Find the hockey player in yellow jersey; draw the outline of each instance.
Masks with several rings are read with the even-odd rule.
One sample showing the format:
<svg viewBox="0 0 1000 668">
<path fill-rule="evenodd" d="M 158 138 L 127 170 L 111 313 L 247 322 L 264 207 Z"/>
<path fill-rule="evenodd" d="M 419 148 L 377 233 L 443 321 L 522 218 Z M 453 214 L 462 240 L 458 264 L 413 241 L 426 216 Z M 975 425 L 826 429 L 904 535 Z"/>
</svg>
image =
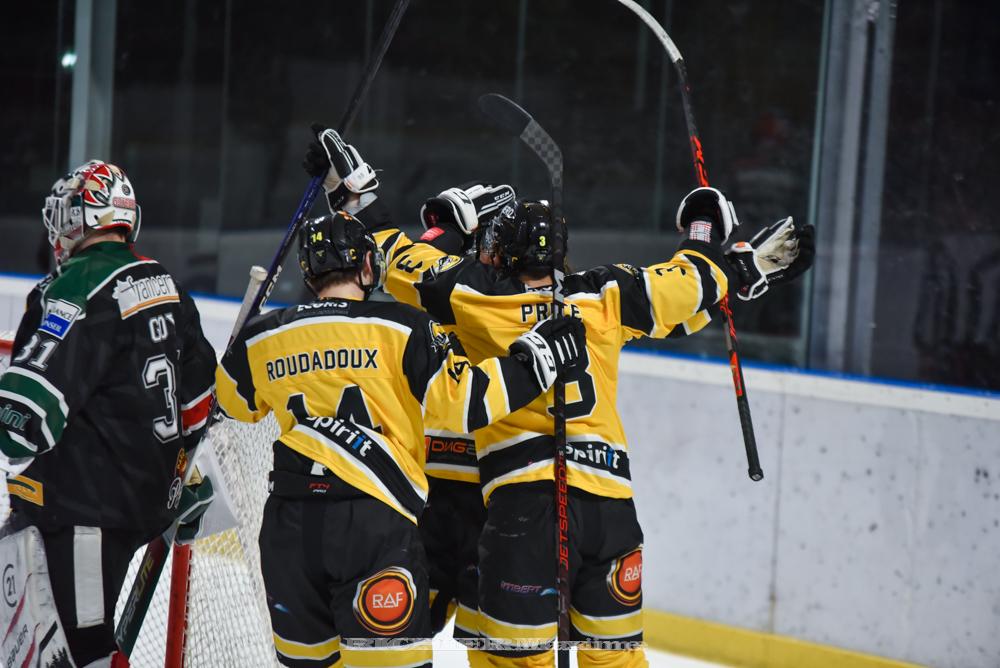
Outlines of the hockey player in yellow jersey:
<svg viewBox="0 0 1000 668">
<path fill-rule="evenodd" d="M 471 431 L 522 407 L 548 388 L 558 373 L 573 366 L 584 348 L 582 326 L 540 326 L 510 344 L 510 357 L 492 356 L 473 363 L 464 356 L 460 344 L 427 315 L 406 305 L 366 300 L 385 274 L 381 251 L 359 221 L 344 212 L 307 222 L 301 233 L 299 260 L 305 279 L 318 300 L 261 315 L 247 324 L 216 371 L 219 404 L 232 418 L 254 422 L 274 411 L 282 433 L 274 445 L 274 468 L 260 536 L 262 568 L 278 659 L 283 665 L 311 668 L 342 661 L 359 665 L 412 666 L 430 663 L 427 586 L 423 550 L 415 525 L 426 499 L 427 483 L 424 474 L 423 420 L 454 431 Z"/>
<path fill-rule="evenodd" d="M 431 600 L 431 622 L 433 632 L 441 631 L 454 611 L 455 619 L 453 637 L 462 643 L 478 637 L 478 542 L 486 517 L 479 486 L 479 474 L 473 435 L 429 428 L 426 434 L 427 456 L 425 470 L 430 487 L 427 505 L 418 525 L 427 555 Z M 502 208 L 515 200 L 515 191 L 510 185 L 476 181 L 447 189 L 426 200 L 420 211 L 420 218 L 426 232 L 420 239 L 447 253 L 462 254 L 473 250 L 473 237 L 458 230 L 474 231 L 497 216 Z"/>
<path fill-rule="evenodd" d="M 584 321 L 588 333 L 585 359 L 566 376 L 567 449 L 569 502 L 571 638 L 592 643 L 577 654 L 582 666 L 642 666 L 641 565 L 642 535 L 631 498 L 630 461 L 622 426 L 616 411 L 617 372 L 621 346 L 639 336 L 667 337 L 697 332 L 710 321 L 709 309 L 728 292 L 731 269 L 720 248 L 737 222 L 731 205 L 719 190 L 699 188 L 684 198 L 676 220 L 686 237 L 672 258 L 654 266 L 607 265 L 565 277 L 566 316 Z M 479 550 L 479 631 L 494 644 L 484 659 L 497 665 L 551 666 L 551 644 L 556 635 L 555 550 L 551 392 L 526 407 L 475 433 L 482 491 L 488 515 Z M 384 227 L 374 234 L 387 257 L 387 290 L 400 301 L 420 307 L 460 335 L 471 360 L 482 359 L 501 351 L 514 339 L 551 315 L 551 246 L 545 244 L 556 224 L 546 204 L 520 201 L 502 212 L 499 222 L 483 235 L 484 250 L 496 259 L 491 267 L 474 258 L 447 254 L 425 243 L 414 243 L 396 228 Z M 743 290 L 746 276 L 757 275 L 757 292 L 766 287 L 766 276 L 785 276 L 797 253 L 787 225 L 769 236 L 791 245 L 764 268 L 752 249 L 743 255 L 738 289 Z M 377 201 L 358 214 L 370 224 L 385 226 Z"/>
</svg>

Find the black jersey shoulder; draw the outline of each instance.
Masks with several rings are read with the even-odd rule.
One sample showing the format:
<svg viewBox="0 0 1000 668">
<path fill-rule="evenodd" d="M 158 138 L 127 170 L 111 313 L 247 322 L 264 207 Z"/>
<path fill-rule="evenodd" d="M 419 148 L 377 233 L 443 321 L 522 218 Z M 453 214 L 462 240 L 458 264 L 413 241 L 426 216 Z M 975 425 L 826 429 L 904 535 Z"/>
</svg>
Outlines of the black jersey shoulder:
<svg viewBox="0 0 1000 668">
<path fill-rule="evenodd" d="M 245 326 L 243 336 L 248 339 L 265 332 L 299 321 L 324 317 L 365 318 L 377 318 L 393 322 L 409 328 L 426 327 L 432 320 L 429 315 L 413 307 L 396 302 L 368 301 L 345 299 L 324 299 L 273 310 L 254 317 Z"/>
</svg>

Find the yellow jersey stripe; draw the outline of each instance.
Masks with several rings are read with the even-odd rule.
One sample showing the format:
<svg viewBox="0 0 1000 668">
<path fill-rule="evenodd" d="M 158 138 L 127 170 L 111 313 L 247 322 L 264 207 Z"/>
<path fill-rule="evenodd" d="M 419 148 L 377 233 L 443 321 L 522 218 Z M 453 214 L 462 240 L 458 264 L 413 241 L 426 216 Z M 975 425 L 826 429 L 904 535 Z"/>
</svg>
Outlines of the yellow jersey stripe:
<svg viewBox="0 0 1000 668">
<path fill-rule="evenodd" d="M 282 655 L 292 659 L 322 660 L 331 658 L 336 652 L 340 651 L 340 637 L 336 636 L 327 640 L 315 643 L 302 643 L 284 638 L 273 632 L 274 646 Z"/>
<path fill-rule="evenodd" d="M 626 614 L 611 616 L 588 616 L 571 607 L 570 612 L 570 622 L 580 633 L 590 638 L 606 640 L 630 638 L 643 632 L 643 617 L 641 608 Z"/>
</svg>

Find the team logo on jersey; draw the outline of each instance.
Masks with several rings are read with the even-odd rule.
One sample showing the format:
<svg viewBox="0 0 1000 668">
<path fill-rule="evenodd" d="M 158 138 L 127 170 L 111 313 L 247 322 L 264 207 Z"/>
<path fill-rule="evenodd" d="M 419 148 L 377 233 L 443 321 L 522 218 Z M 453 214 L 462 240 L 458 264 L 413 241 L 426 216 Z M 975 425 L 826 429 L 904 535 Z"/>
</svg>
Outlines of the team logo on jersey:
<svg viewBox="0 0 1000 668">
<path fill-rule="evenodd" d="M 460 263 L 462 258 L 455 256 L 444 256 L 435 261 L 430 270 L 430 274 L 435 277 Z"/>
<path fill-rule="evenodd" d="M 631 606 L 638 605 L 641 601 L 642 554 L 640 547 L 614 561 L 607 577 L 608 588 L 613 598 L 624 605 Z"/>
<path fill-rule="evenodd" d="M 381 635 L 394 635 L 405 628 L 411 620 L 415 604 L 415 587 L 412 576 L 408 570 L 397 567 L 390 567 L 361 582 L 358 586 L 353 604 L 354 614 L 361 624 L 371 632 Z"/>
<path fill-rule="evenodd" d="M 631 274 L 636 279 L 640 278 L 641 272 L 634 266 L 630 264 L 623 263 L 619 263 L 614 265 L 616 267 Z"/>
<path fill-rule="evenodd" d="M 446 352 L 451 345 L 451 339 L 448 334 L 441 326 L 432 321 L 429 325 L 431 347 L 436 352 Z"/>
<path fill-rule="evenodd" d="M 112 296 L 118 301 L 122 319 L 125 319 L 140 311 L 160 304 L 180 301 L 179 295 L 172 277 L 166 274 L 138 279 L 129 276 L 122 280 L 117 280 Z"/>
<path fill-rule="evenodd" d="M 64 338 L 82 311 L 80 307 L 64 300 L 50 299 L 45 302 L 45 315 L 38 329 L 53 335 L 60 340 Z"/>
</svg>

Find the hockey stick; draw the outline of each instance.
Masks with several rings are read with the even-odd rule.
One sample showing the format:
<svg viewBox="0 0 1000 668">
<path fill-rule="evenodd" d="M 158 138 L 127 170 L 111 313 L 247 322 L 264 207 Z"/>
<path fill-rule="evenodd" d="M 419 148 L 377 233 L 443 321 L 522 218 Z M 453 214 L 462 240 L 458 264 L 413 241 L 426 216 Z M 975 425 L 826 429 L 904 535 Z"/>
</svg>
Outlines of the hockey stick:
<svg viewBox="0 0 1000 668">
<path fill-rule="evenodd" d="M 617 0 L 623 5 L 636 14 L 653 32 L 666 50 L 677 72 L 682 98 L 682 104 L 691 147 L 696 185 L 706 188 L 709 184 L 701 142 L 694 119 L 690 88 L 687 78 L 685 63 L 678 49 L 664 29 L 647 11 L 633 0 Z M 725 325 L 727 348 L 748 464 L 748 476 L 755 481 L 759 481 L 764 477 L 760 465 L 756 442 L 738 348 L 738 341 L 728 294 L 719 302 L 726 321 Z"/>
<path fill-rule="evenodd" d="M 555 490 L 557 513 L 557 551 L 558 633 L 556 647 L 559 668 L 569 668 L 569 652 L 567 648 L 560 648 L 560 644 L 569 641 L 569 555 L 568 532 L 568 495 L 566 451 L 565 382 L 560 376 L 553 385 L 554 403 L 553 407 L 555 458 Z M 554 221 L 562 220 L 563 161 L 561 150 L 548 133 L 523 108 L 502 95 L 492 93 L 481 96 L 478 101 L 481 111 L 498 126 L 513 135 L 519 137 L 544 164 L 548 172 L 552 194 L 551 207 Z M 560 224 L 553 228 L 552 317 L 564 317 L 564 277 L 565 239 Z"/>
<path fill-rule="evenodd" d="M 176 521 L 162 534 L 148 545 L 114 636 L 124 657 L 130 656 L 149 605 L 157 582 L 177 530 Z M 314 177 L 310 182 L 295 212 L 263 280 L 255 288 L 255 294 L 249 306 L 242 307 L 227 347 L 227 351 L 247 319 L 259 313 L 275 286 L 283 263 L 297 234 L 320 192 L 323 177 Z M 354 120 L 367 94 L 409 4 L 409 0 L 397 0 L 383 30 L 378 46 L 355 89 L 347 108 L 337 127 L 339 133 L 344 133 Z M 178 600 L 171 600 L 171 606 L 183 609 L 187 593 L 178 591 Z M 213 399 L 212 414 L 216 410 Z M 183 642 L 178 651 L 183 653 Z"/>
</svg>

